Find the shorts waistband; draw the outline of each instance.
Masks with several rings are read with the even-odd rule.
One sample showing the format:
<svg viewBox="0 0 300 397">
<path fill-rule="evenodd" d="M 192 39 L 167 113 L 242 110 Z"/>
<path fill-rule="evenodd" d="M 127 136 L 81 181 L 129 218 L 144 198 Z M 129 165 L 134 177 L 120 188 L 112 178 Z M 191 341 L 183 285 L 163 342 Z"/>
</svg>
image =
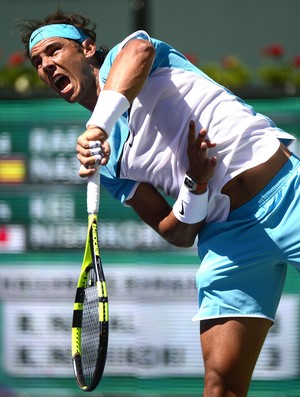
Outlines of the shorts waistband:
<svg viewBox="0 0 300 397">
<path fill-rule="evenodd" d="M 292 153 L 289 159 L 275 176 L 259 193 L 246 203 L 240 207 L 234 210 L 229 213 L 228 220 L 239 219 L 243 213 L 244 214 L 254 212 L 267 201 L 279 191 L 283 185 L 289 181 L 289 179 L 293 177 L 300 167 L 300 159 L 296 154 Z"/>
</svg>

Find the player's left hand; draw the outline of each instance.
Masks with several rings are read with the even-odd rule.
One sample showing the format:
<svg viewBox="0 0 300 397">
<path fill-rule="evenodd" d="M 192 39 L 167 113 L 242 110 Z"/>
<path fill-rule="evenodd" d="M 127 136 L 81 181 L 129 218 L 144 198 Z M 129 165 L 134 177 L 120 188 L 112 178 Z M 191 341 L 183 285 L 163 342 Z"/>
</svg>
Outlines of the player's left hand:
<svg viewBox="0 0 300 397">
<path fill-rule="evenodd" d="M 96 170 L 95 166 L 98 164 L 102 165 L 106 165 L 108 162 L 110 154 L 110 146 L 107 140 L 107 134 L 100 128 L 95 126 L 91 126 L 83 134 L 78 137 L 77 142 L 76 151 L 77 149 L 77 157 L 83 167 L 80 167 L 79 173 L 80 177 L 86 177 L 92 175 Z"/>
<path fill-rule="evenodd" d="M 188 145 L 187 152 L 189 160 L 189 168 L 187 171 L 188 174 L 197 180 L 198 183 L 207 183 L 214 173 L 217 162 L 217 158 L 214 156 L 210 157 L 208 153 L 209 149 L 213 148 L 217 145 L 209 139 L 207 135 L 208 133 L 206 129 L 202 128 L 197 136 L 196 132 L 195 125 L 194 121 L 190 121 L 189 127 L 188 140 Z"/>
</svg>

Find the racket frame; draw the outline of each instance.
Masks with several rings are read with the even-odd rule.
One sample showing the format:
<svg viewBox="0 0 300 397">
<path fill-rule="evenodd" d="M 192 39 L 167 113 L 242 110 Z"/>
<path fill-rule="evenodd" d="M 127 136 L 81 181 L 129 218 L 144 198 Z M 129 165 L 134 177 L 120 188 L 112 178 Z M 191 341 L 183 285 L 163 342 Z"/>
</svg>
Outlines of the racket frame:
<svg viewBox="0 0 300 397">
<path fill-rule="evenodd" d="M 103 270 L 100 252 L 98 236 L 98 220 L 99 198 L 100 179 L 99 170 L 88 180 L 87 193 L 88 223 L 86 242 L 83 260 L 78 280 L 73 312 L 72 335 L 72 358 L 74 373 L 78 386 L 84 391 L 91 391 L 95 389 L 101 380 L 105 366 L 107 351 L 109 327 L 109 314 L 107 290 L 105 278 Z M 87 287 L 89 271 L 93 268 L 96 275 L 96 283 L 99 302 L 98 311 L 98 315 L 100 326 L 100 331 L 99 338 L 101 341 L 97 354 L 97 358 L 91 381 L 87 385 L 82 367 L 82 346 L 81 342 L 85 289 Z"/>
</svg>

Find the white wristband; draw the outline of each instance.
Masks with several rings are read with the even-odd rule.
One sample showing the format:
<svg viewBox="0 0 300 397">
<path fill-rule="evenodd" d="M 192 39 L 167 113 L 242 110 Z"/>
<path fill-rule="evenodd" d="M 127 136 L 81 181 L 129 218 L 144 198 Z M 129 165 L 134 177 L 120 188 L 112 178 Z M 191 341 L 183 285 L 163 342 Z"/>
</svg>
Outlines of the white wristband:
<svg viewBox="0 0 300 397">
<path fill-rule="evenodd" d="M 204 193 L 200 194 L 195 194 L 189 191 L 187 187 L 183 184 L 181 188 L 177 199 L 173 206 L 173 213 L 177 219 L 184 223 L 190 224 L 194 224 L 199 222 L 205 219 L 207 215 L 208 211 L 208 188 Z"/>
<path fill-rule="evenodd" d="M 102 90 L 99 96 L 95 107 L 93 111 L 92 115 L 86 125 L 87 129 L 89 125 L 94 125 L 99 127 L 105 131 L 109 136 L 114 125 L 124 112 L 129 108 L 130 104 L 127 98 L 122 94 L 116 91 L 108 90 Z"/>
</svg>

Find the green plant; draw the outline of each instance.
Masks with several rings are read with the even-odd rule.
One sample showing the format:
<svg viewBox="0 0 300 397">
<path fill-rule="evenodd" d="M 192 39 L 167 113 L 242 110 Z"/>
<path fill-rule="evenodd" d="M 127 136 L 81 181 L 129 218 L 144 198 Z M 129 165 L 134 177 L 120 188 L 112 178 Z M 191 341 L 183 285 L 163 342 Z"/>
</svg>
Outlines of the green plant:
<svg viewBox="0 0 300 397">
<path fill-rule="evenodd" d="M 300 55 L 295 56 L 293 60 L 287 60 L 285 56 L 285 49 L 279 44 L 273 44 L 260 51 L 262 61 L 260 66 L 255 69 L 247 67 L 236 55 L 228 55 L 219 61 L 203 62 L 199 63 L 196 54 L 186 54 L 186 56 L 193 64 L 198 65 L 203 72 L 220 84 L 230 89 L 236 89 L 246 87 L 251 85 L 257 87 L 284 87 L 289 93 L 294 95 L 300 85 Z M 25 96 L 35 92 L 47 93 L 52 92 L 38 77 L 36 71 L 22 53 L 16 52 L 10 55 L 6 63 L 0 67 L 0 89 L 5 90 L 9 90 Z"/>
<path fill-rule="evenodd" d="M 0 88 L 5 89 L 9 89 L 17 92 L 21 94 L 28 94 L 35 90 L 41 90 L 45 89 L 44 83 L 39 79 L 37 74 L 33 67 L 29 63 L 21 53 L 17 52 L 11 55 L 8 59 L 7 63 L 0 67 Z"/>
<path fill-rule="evenodd" d="M 263 63 L 258 69 L 258 76 L 261 80 L 264 83 L 268 86 L 283 86 L 286 84 L 291 82 L 294 71 L 293 64 L 289 61 L 284 58 L 285 51 L 283 47 L 279 44 L 273 44 L 263 49 L 261 53 L 264 59 Z"/>
<path fill-rule="evenodd" d="M 250 83 L 252 79 L 252 75 L 250 69 L 244 64 L 240 61 L 238 57 L 230 55 L 222 59 L 220 63 L 207 63 L 200 66 L 202 71 L 212 78 L 217 82 L 222 85 L 228 88 L 235 88 L 242 87 Z"/>
</svg>

